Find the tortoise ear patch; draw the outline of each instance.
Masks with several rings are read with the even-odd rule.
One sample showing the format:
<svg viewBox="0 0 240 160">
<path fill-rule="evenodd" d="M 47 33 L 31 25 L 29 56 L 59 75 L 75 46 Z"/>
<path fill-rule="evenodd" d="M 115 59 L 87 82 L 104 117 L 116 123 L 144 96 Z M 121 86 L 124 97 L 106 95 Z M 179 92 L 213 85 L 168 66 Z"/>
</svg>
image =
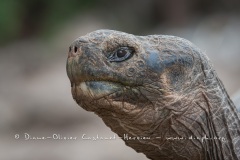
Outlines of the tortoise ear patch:
<svg viewBox="0 0 240 160">
<path fill-rule="evenodd" d="M 162 72 L 163 67 L 160 62 L 159 53 L 159 51 L 155 50 L 147 50 L 148 56 L 146 58 L 146 63 L 149 69 L 153 71 L 153 72 L 160 73 Z"/>
</svg>

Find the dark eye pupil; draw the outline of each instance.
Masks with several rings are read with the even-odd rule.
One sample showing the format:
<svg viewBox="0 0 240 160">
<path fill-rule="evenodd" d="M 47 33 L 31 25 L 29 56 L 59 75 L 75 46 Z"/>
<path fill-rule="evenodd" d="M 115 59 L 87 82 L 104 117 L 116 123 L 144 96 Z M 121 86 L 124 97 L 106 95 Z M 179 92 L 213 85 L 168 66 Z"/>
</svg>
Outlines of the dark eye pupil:
<svg viewBox="0 0 240 160">
<path fill-rule="evenodd" d="M 117 51 L 117 57 L 122 58 L 120 57 L 124 57 L 127 53 L 127 51 L 125 50 L 121 50 L 123 49 Z"/>
</svg>

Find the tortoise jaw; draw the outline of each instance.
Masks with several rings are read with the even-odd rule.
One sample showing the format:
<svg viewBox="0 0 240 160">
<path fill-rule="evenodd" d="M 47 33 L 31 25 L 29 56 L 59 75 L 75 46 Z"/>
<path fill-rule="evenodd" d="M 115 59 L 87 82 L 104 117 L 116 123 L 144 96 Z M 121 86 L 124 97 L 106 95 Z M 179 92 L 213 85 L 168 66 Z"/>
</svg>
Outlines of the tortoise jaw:
<svg viewBox="0 0 240 160">
<path fill-rule="evenodd" d="M 85 97 L 90 97 L 94 99 L 106 96 L 122 89 L 123 87 L 122 85 L 117 83 L 106 81 L 84 81 L 79 84 L 79 87 L 83 95 L 87 96 Z"/>
</svg>

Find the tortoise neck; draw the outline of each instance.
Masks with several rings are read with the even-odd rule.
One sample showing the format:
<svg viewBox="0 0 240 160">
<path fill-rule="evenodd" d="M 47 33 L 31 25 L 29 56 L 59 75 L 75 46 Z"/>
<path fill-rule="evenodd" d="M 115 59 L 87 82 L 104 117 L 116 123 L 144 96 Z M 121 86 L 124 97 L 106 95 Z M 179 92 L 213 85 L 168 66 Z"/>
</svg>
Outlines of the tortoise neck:
<svg viewBox="0 0 240 160">
<path fill-rule="evenodd" d="M 214 128 L 209 130 L 210 132 L 214 130 L 214 132 L 209 134 L 212 134 L 218 136 L 218 137 L 223 139 L 223 141 L 218 141 L 219 144 L 216 144 L 215 141 L 210 145 L 215 147 L 216 148 L 212 151 L 212 155 L 216 157 L 216 159 L 219 159 L 221 154 L 222 159 L 231 159 L 236 160 L 240 159 L 240 121 L 238 113 L 235 106 L 226 91 L 221 81 L 217 78 L 217 81 L 222 97 L 216 96 L 210 100 L 209 99 L 208 97 L 212 95 L 207 96 L 206 94 L 204 95 L 203 96 L 207 103 L 208 108 L 209 107 L 213 109 L 211 111 L 209 116 L 211 117 L 213 125 Z"/>
<path fill-rule="evenodd" d="M 199 106 L 204 110 L 205 114 L 204 119 L 197 122 L 203 123 L 207 127 L 205 128 L 203 127 L 200 131 L 204 140 L 202 144 L 202 149 L 204 152 L 205 159 L 214 160 L 218 159 L 219 160 L 231 159 L 232 160 L 238 160 L 240 157 L 240 147 L 239 149 L 240 141 L 240 123 L 239 118 L 234 105 L 226 93 L 227 92 L 223 92 L 223 97 L 213 98 L 212 96 L 210 100 L 208 93 L 203 93 L 202 96 L 204 100 L 205 108 L 199 103 L 195 103 Z"/>
<path fill-rule="evenodd" d="M 139 139 L 133 140 L 123 139 L 127 145 L 133 148 L 138 152 L 142 152 L 149 158 L 153 160 L 164 159 L 169 159 L 173 160 L 173 158 L 180 160 L 184 160 L 189 158 L 199 160 L 236 160 L 240 159 L 240 120 L 236 108 L 225 90 L 220 80 L 217 79 L 214 83 L 213 88 L 202 89 L 197 92 L 199 94 L 192 94 L 192 95 L 180 100 L 184 104 L 176 103 L 182 105 L 179 107 L 186 106 L 193 109 L 188 112 L 183 112 L 180 114 L 173 114 L 171 108 L 165 118 L 157 122 L 155 130 L 148 135 L 151 136 L 150 140 L 145 140 Z M 121 123 L 119 119 L 112 117 L 110 112 L 108 116 L 107 111 L 103 113 L 106 114 L 100 116 L 109 127 L 121 137 L 127 134 L 129 136 L 137 136 L 133 132 L 129 132 Z M 187 138 L 184 140 L 166 140 L 167 137 L 179 137 Z M 160 139 L 156 139 L 157 136 L 161 137 Z M 178 149 L 177 146 L 183 146 Z M 189 98 L 193 100 L 189 102 Z M 201 139 L 193 139 L 198 137 Z"/>
</svg>

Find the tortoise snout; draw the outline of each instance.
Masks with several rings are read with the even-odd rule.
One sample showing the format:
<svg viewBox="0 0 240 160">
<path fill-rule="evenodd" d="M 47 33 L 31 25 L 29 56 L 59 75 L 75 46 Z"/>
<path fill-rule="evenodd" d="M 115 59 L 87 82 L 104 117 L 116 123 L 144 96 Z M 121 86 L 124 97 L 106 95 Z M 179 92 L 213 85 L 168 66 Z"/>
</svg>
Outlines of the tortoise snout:
<svg viewBox="0 0 240 160">
<path fill-rule="evenodd" d="M 70 57 L 74 57 L 78 55 L 81 56 L 82 54 L 81 48 L 83 44 L 87 44 L 88 42 L 88 41 L 82 38 L 78 38 L 80 39 L 75 40 L 71 46 L 69 48 L 68 54 L 68 58 Z"/>
</svg>

